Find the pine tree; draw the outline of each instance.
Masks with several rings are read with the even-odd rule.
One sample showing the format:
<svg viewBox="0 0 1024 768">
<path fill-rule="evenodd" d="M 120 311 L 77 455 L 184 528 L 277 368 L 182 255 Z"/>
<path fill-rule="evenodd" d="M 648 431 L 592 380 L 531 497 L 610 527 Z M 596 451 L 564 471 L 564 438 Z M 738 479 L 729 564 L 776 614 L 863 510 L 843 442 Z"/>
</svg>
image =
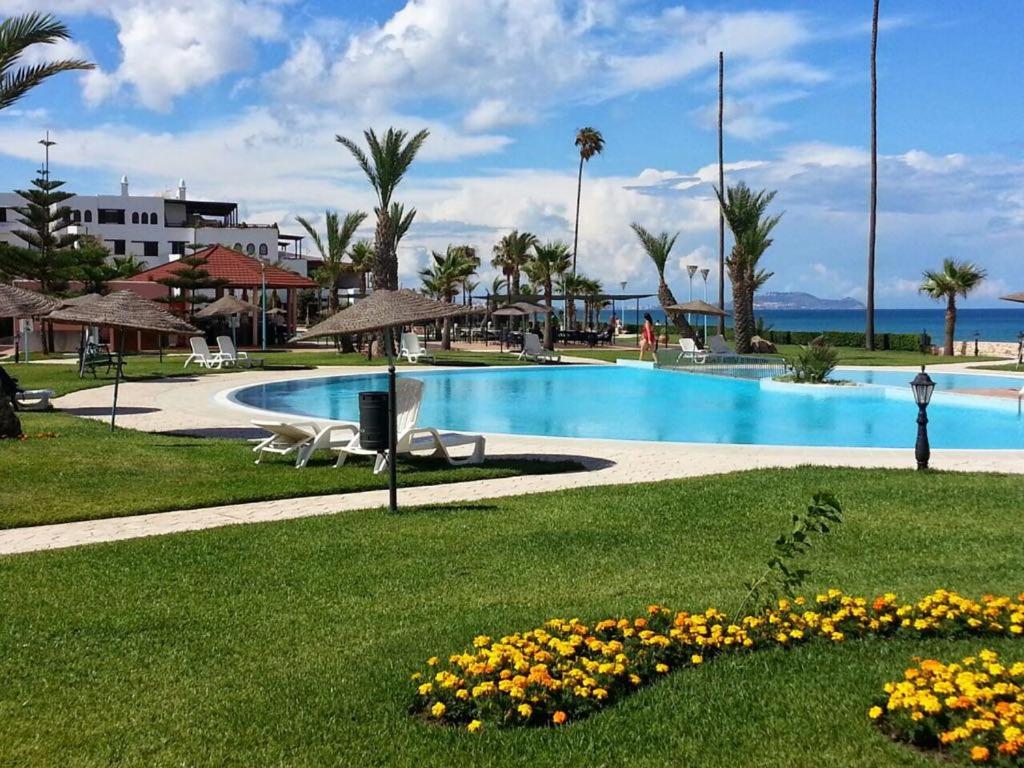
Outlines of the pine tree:
<svg viewBox="0 0 1024 768">
<path fill-rule="evenodd" d="M 13 234 L 25 243 L 27 247 L 5 251 L 6 257 L 16 263 L 4 263 L 0 268 L 6 273 L 37 281 L 41 292 L 47 294 L 58 293 L 66 289 L 68 280 L 76 278 L 82 259 L 74 247 L 80 236 L 64 232 L 69 223 L 69 208 L 61 204 L 75 195 L 60 189 L 65 182 L 41 177 L 32 180 L 30 190 L 14 190 L 26 203 L 14 208 L 24 229 L 15 230 Z"/>
<path fill-rule="evenodd" d="M 174 276 L 160 279 L 156 281 L 168 287 L 181 290 L 183 297 L 189 304 L 189 318 L 194 317 L 199 303 L 207 303 L 210 299 L 197 294 L 197 290 L 214 289 L 227 285 L 228 281 L 220 278 L 213 278 L 204 267 L 208 260 L 198 252 L 191 255 L 182 257 L 177 261 L 178 267 L 173 271 Z"/>
</svg>

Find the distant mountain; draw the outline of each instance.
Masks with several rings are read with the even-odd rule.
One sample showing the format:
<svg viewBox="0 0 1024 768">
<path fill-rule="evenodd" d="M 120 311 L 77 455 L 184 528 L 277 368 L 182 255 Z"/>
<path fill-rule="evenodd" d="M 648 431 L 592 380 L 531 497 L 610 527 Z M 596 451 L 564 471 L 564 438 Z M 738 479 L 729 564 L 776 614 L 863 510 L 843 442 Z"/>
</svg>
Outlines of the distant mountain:
<svg viewBox="0 0 1024 768">
<path fill-rule="evenodd" d="M 850 297 L 845 297 L 837 299 L 826 299 L 802 292 L 769 292 L 756 295 L 754 302 L 755 309 L 766 310 L 851 310 L 864 309 L 865 305 L 858 300 Z"/>
</svg>

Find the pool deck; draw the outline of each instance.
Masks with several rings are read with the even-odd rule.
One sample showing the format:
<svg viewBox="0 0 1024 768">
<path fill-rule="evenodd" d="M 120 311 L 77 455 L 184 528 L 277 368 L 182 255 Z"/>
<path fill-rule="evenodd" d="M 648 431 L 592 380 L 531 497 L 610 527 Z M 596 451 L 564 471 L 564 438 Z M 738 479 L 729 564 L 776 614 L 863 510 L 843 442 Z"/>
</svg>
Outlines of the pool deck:
<svg viewBox="0 0 1024 768">
<path fill-rule="evenodd" d="M 443 504 L 582 487 L 664 480 L 763 468 L 805 465 L 898 468 L 914 467 L 913 449 L 887 449 L 698 444 L 501 435 L 487 435 L 488 456 L 578 459 L 587 470 L 555 475 L 525 476 L 400 489 L 401 505 Z M 61 548 L 239 524 L 275 521 L 383 507 L 387 502 L 386 490 L 258 502 L 25 528 L 0 531 L 0 555 Z M 227 403 L 223 393 L 229 389 L 278 380 L 367 373 L 366 367 L 336 367 L 305 371 L 250 371 L 174 380 L 130 382 L 120 385 L 118 424 L 131 429 L 222 437 L 255 437 L 250 421 L 260 414 Z M 976 472 L 1024 473 L 1024 451 L 933 450 L 931 464 L 936 469 Z M 55 401 L 57 407 L 72 415 L 109 420 L 111 387 L 102 387 L 74 392 Z M 314 467 L 301 471 L 330 472 L 330 467 Z"/>
</svg>

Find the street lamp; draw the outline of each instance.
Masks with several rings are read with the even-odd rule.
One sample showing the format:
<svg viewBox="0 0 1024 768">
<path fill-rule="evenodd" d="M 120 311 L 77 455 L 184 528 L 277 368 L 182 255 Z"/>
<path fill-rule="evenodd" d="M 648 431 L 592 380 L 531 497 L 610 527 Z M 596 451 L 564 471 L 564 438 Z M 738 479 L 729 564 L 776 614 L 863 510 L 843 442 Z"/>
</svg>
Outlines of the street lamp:
<svg viewBox="0 0 1024 768">
<path fill-rule="evenodd" d="M 710 271 L 709 267 L 700 269 L 700 273 L 704 281 L 704 300 L 707 304 L 708 294 L 708 278 Z M 707 316 L 705 313 L 704 318 L 704 330 L 703 343 L 707 344 Z"/>
<path fill-rule="evenodd" d="M 915 455 L 918 470 L 927 470 L 930 456 L 930 448 L 927 431 L 928 420 L 926 411 L 935 387 L 934 383 L 925 371 L 925 366 L 921 365 L 921 370 L 910 383 L 914 397 L 919 409 L 917 420 L 918 428 L 915 450 Z"/>
<path fill-rule="evenodd" d="M 976 358 L 979 354 L 979 349 L 980 331 L 975 331 L 974 336 L 974 355 Z"/>
<path fill-rule="evenodd" d="M 266 338 L 267 328 L 267 306 L 266 283 L 266 264 L 261 258 L 260 262 L 261 268 L 261 291 L 262 295 L 261 306 L 262 310 L 261 325 L 261 350 L 265 353 L 267 346 Z"/>
<path fill-rule="evenodd" d="M 688 301 L 692 301 L 692 285 L 694 276 L 699 268 L 699 265 L 687 265 L 687 270 L 689 278 L 689 294 Z M 691 317 L 690 313 L 687 313 L 687 323 L 691 323 Z"/>
</svg>

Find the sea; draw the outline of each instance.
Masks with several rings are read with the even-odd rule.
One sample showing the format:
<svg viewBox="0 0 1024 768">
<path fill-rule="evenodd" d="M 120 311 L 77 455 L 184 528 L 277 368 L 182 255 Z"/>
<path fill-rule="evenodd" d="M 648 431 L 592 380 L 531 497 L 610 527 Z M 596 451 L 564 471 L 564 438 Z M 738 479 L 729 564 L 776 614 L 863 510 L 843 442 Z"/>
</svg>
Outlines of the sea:
<svg viewBox="0 0 1024 768">
<path fill-rule="evenodd" d="M 983 341 L 1004 342 L 1016 342 L 1024 331 L 1024 303 L 1017 307 L 983 308 L 966 308 L 958 310 L 955 337 L 959 340 L 971 340 L 976 337 Z M 864 332 L 865 310 L 755 310 L 755 317 L 762 318 L 769 329 L 780 331 L 843 331 Z M 875 333 L 905 333 L 919 335 L 924 329 L 937 343 L 944 336 L 945 309 L 937 307 L 918 309 L 875 309 Z M 637 323 L 636 307 L 616 307 L 625 324 Z M 665 322 L 664 312 L 659 308 L 641 308 L 638 317 L 649 311 L 657 323 Z M 606 309 L 600 313 L 604 324 L 611 318 L 612 310 Z M 717 321 L 713 318 L 709 318 L 709 326 Z M 727 326 L 731 324 L 731 318 L 727 318 Z M 703 322 L 699 317 L 694 322 Z"/>
</svg>

